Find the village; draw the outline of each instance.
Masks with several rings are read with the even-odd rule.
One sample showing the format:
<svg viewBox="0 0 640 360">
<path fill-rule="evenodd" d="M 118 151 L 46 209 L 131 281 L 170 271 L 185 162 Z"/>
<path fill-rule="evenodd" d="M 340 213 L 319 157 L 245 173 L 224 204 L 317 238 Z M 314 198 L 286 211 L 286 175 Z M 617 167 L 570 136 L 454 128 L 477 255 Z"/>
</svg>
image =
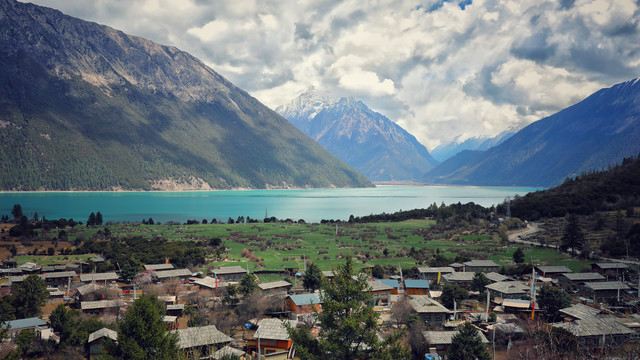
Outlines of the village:
<svg viewBox="0 0 640 360">
<path fill-rule="evenodd" d="M 448 359 L 448 351 L 459 328 L 466 323 L 472 324 L 490 356 L 497 359 L 524 358 L 558 358 L 570 358 L 571 349 L 582 357 L 610 355 L 637 354 L 637 341 L 640 322 L 638 311 L 637 273 L 626 264 L 613 262 L 593 262 L 590 271 L 575 273 L 565 266 L 535 266 L 532 272 L 518 276 L 499 274 L 500 266 L 491 260 L 472 260 L 438 267 L 418 267 L 414 277 L 386 267 L 383 274 L 370 268 L 356 275 L 366 278 L 366 292 L 372 308 L 379 316 L 379 337 L 383 339 L 396 330 L 408 332 L 403 341 L 412 352 L 421 351 L 423 359 Z M 48 295 L 40 316 L 8 321 L 8 337 L 2 346 L 11 346 L 20 333 L 26 330 L 34 332 L 39 341 L 60 342 L 60 335 L 54 331 L 49 320 L 52 310 L 60 305 L 81 312 L 83 317 L 98 317 L 106 324 L 113 324 L 120 319 L 133 302 L 144 294 L 156 296 L 164 305 L 163 320 L 167 330 L 178 334 L 178 347 L 185 358 L 228 359 L 296 359 L 296 344 L 291 338 L 288 329 L 305 324 L 317 335 L 316 316 L 323 311 L 323 294 L 319 284 L 307 287 L 318 268 L 288 269 L 282 273 L 283 280 L 265 282 L 242 266 L 212 267 L 205 273 L 176 268 L 167 262 L 159 264 L 147 264 L 131 283 L 122 281 L 118 272 L 82 272 L 88 265 L 72 264 L 49 266 L 27 263 L 14 268 L 3 269 L 2 295 L 7 295 L 33 274 L 46 283 Z M 98 359 L 106 353 L 103 341 L 118 342 L 118 332 L 105 326 L 87 335 L 84 346 L 87 358 Z M 569 335 L 572 342 L 539 347 L 544 341 L 537 337 L 553 336 Z M 324 283 L 331 283 L 334 271 L 321 271 Z M 234 319 L 225 318 L 224 312 L 235 311 L 239 316 Z M 91 263 L 105 260 L 95 256 Z"/>
</svg>

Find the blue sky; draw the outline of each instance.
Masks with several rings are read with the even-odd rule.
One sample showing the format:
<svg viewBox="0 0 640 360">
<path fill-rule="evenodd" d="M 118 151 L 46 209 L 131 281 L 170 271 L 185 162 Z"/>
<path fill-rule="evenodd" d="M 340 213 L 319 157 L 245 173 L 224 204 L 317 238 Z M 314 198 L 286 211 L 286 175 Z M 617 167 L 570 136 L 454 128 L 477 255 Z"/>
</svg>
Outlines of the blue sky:
<svg viewBox="0 0 640 360">
<path fill-rule="evenodd" d="M 510 127 L 521 127 L 577 102 L 600 88 L 640 76 L 640 45 L 638 0 L 457 0 L 453 1 L 363 0 L 245 0 L 223 1 L 185 0 L 36 0 L 36 4 L 55 8 L 69 15 L 96 22 L 190 52 L 222 75 L 272 108 L 288 102 L 311 85 L 330 96 L 354 96 L 401 125 L 430 149 L 459 135 L 463 138 L 496 134 Z"/>
</svg>

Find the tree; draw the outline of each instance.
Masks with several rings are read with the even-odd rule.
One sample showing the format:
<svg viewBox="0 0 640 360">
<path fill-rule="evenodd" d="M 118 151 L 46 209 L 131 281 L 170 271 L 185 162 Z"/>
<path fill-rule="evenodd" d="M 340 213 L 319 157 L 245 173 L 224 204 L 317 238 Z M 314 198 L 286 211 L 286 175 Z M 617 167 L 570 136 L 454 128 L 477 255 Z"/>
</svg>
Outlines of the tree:
<svg viewBox="0 0 640 360">
<path fill-rule="evenodd" d="M 17 247 L 16 249 L 15 245 L 12 245 L 9 250 L 12 256 L 15 257 L 17 253 Z"/>
<path fill-rule="evenodd" d="M 177 334 L 168 332 L 163 320 L 165 313 L 164 305 L 154 296 L 144 295 L 136 300 L 126 312 L 123 319 L 118 325 L 118 344 L 116 349 L 117 355 L 122 358 L 127 359 L 174 359 L 178 357 L 178 341 Z"/>
<path fill-rule="evenodd" d="M 518 248 L 514 253 L 513 255 L 513 259 L 516 264 L 519 264 L 524 263 L 525 259 L 524 250 L 523 252 L 522 248 Z"/>
<path fill-rule="evenodd" d="M 309 265 L 302 279 L 302 282 L 305 289 L 312 292 L 320 288 L 322 284 L 322 273 L 318 265 L 312 262 Z"/>
<path fill-rule="evenodd" d="M 30 330 L 22 330 L 16 337 L 15 341 L 18 347 L 19 353 L 24 355 L 31 345 L 35 339 L 36 336 L 34 332 Z"/>
<path fill-rule="evenodd" d="M 537 295 L 537 305 L 544 310 L 546 315 L 553 320 L 555 320 L 559 313 L 559 310 L 570 306 L 571 302 L 571 296 L 565 292 L 561 289 L 547 286 L 543 286 L 540 290 Z"/>
<path fill-rule="evenodd" d="M 443 305 L 451 309 L 454 305 L 454 302 L 458 302 L 461 300 L 468 298 L 468 291 L 461 287 L 452 283 L 451 285 L 445 285 L 440 298 Z"/>
<path fill-rule="evenodd" d="M 569 214 L 567 220 L 567 224 L 565 227 L 561 241 L 561 249 L 565 251 L 570 248 L 572 252 L 572 256 L 575 256 L 576 251 L 581 251 L 584 244 L 585 239 L 579 224 L 579 220 L 576 214 Z"/>
<path fill-rule="evenodd" d="M 125 281 L 131 282 L 136 275 L 142 270 L 142 266 L 140 262 L 136 258 L 135 256 L 131 256 L 122 266 L 120 273 L 120 278 Z"/>
<path fill-rule="evenodd" d="M 465 323 L 452 338 L 452 342 L 447 352 L 447 358 L 450 360 L 466 360 L 470 359 L 487 360 L 491 359 L 486 347 L 483 343 L 477 329 L 470 323 Z"/>
<path fill-rule="evenodd" d="M 23 216 L 23 212 L 22 208 L 20 204 L 14 204 L 13 209 L 12 207 L 11 213 L 15 219 L 19 219 L 20 218 Z"/>
<path fill-rule="evenodd" d="M 66 343 L 73 333 L 77 325 L 77 322 L 73 313 L 69 310 L 67 310 L 64 304 L 59 304 L 49 317 L 49 321 L 55 333 L 59 334 L 61 342 Z"/>
<path fill-rule="evenodd" d="M 247 273 L 243 277 L 238 287 L 238 291 L 244 296 L 247 296 L 258 289 L 258 285 L 256 284 L 255 279 L 252 275 Z"/>
<path fill-rule="evenodd" d="M 410 359 L 407 350 L 399 345 L 398 340 L 402 333 L 395 333 L 382 342 L 377 337 L 379 315 L 372 308 L 372 296 L 366 291 L 369 286 L 367 277 L 361 276 L 354 277 L 352 259 L 348 256 L 345 263 L 337 267 L 334 271 L 335 276 L 332 281 L 323 280 L 320 296 L 322 307 L 322 312 L 315 312 L 315 316 L 318 321 L 320 329 L 317 340 L 311 337 L 310 327 L 306 326 L 296 329 L 288 328 L 289 334 L 296 345 L 296 354 L 301 360 L 319 359 Z"/>
<path fill-rule="evenodd" d="M 407 325 L 412 316 L 415 312 L 411 304 L 410 297 L 404 296 L 392 306 L 391 310 L 390 319 L 395 320 L 398 325 Z"/>
<path fill-rule="evenodd" d="M 377 264 L 373 267 L 372 271 L 372 275 L 374 278 L 383 279 L 385 274 L 385 271 L 383 266 L 379 264 Z"/>
<path fill-rule="evenodd" d="M 101 212 L 98 211 L 95 216 L 95 225 L 102 225 L 103 223 L 103 217 L 101 213 Z"/>
<path fill-rule="evenodd" d="M 91 212 L 88 219 L 86 223 L 87 226 L 92 226 L 96 224 L 96 216 L 94 212 Z"/>
<path fill-rule="evenodd" d="M 15 296 L 16 316 L 18 318 L 26 318 L 40 315 L 42 306 L 44 306 L 49 295 L 45 281 L 37 275 L 33 274 L 25 277 L 22 283 L 16 283 L 12 285 Z"/>
<path fill-rule="evenodd" d="M 490 282 L 490 281 L 483 272 L 476 272 L 473 277 L 471 281 L 470 286 L 471 290 L 475 291 L 482 292 L 485 290 L 485 286 L 491 283 Z"/>
<path fill-rule="evenodd" d="M 7 295 L 0 298 L 0 323 L 7 321 L 14 320 L 16 311 L 13 305 L 15 299 L 13 295 Z M 0 341 L 2 340 L 0 337 Z"/>
</svg>

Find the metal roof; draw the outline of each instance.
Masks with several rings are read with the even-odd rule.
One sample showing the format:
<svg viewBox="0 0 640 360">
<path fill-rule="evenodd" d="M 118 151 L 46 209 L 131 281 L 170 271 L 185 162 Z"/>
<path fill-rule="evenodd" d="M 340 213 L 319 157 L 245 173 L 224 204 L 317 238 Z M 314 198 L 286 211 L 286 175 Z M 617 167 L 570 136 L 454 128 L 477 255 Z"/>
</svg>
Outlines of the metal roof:
<svg viewBox="0 0 640 360">
<path fill-rule="evenodd" d="M 417 288 L 421 289 L 425 288 L 428 289 L 429 287 L 429 281 L 427 280 L 405 280 L 405 288 Z"/>
<path fill-rule="evenodd" d="M 611 263 L 596 263 L 594 264 L 602 269 L 624 269 L 628 268 L 628 265 L 624 263 L 620 263 L 613 262 Z"/>
<path fill-rule="evenodd" d="M 97 331 L 90 334 L 88 340 L 89 344 L 90 343 L 98 339 L 103 337 L 107 337 L 113 340 L 113 341 L 117 341 L 117 332 L 113 330 L 106 328 L 102 328 Z"/>
<path fill-rule="evenodd" d="M 115 280 L 119 277 L 115 272 L 109 272 L 107 273 L 95 273 L 81 274 L 79 279 L 83 282 L 96 281 Z"/>
<path fill-rule="evenodd" d="M 227 335 L 221 332 L 213 324 L 208 326 L 198 327 L 194 327 L 183 329 L 174 330 L 179 336 L 178 346 L 182 349 L 218 344 L 228 343 L 234 340 Z"/>
<path fill-rule="evenodd" d="M 458 333 L 458 331 L 424 331 L 423 336 L 424 338 L 430 346 L 437 345 L 448 345 L 452 344 L 452 337 Z M 486 337 L 478 329 L 478 335 L 480 336 L 482 343 L 489 343 Z"/>
<path fill-rule="evenodd" d="M 563 266 L 536 266 L 536 270 L 537 269 L 546 274 L 549 273 L 570 273 L 573 271 L 568 268 L 569 267 Z"/>
<path fill-rule="evenodd" d="M 439 273 L 443 274 L 447 273 L 451 273 L 455 272 L 454 268 L 452 267 L 418 267 L 418 271 L 421 273 L 428 273 L 435 274 Z"/>
<path fill-rule="evenodd" d="M 35 317 L 31 317 L 31 318 L 20 319 L 8 321 L 5 323 L 10 325 L 10 329 L 14 330 L 17 329 L 22 329 L 34 327 L 39 326 L 44 326 L 48 324 L 43 320 L 39 318 Z"/>
<path fill-rule="evenodd" d="M 260 338 L 261 339 L 284 340 L 289 340 L 290 338 L 287 330 L 284 324 L 284 322 L 279 319 L 271 318 L 266 318 L 261 321 L 259 326 L 253 337 L 256 339 Z M 288 322 L 291 327 L 295 328 L 297 324 L 297 321 L 291 320 L 284 320 Z"/>
<path fill-rule="evenodd" d="M 591 289 L 595 291 L 602 290 L 630 290 L 629 286 L 621 282 L 617 281 L 607 281 L 605 282 L 588 282 L 584 284 L 586 287 Z"/>
<path fill-rule="evenodd" d="M 160 264 L 148 264 L 144 265 L 145 270 L 167 270 L 174 269 L 174 268 L 173 264 L 170 264 L 162 263 Z"/>
<path fill-rule="evenodd" d="M 313 304 L 320 304 L 320 300 L 317 294 L 315 293 L 309 293 L 307 294 L 303 294 L 289 295 L 289 296 L 296 306 L 301 306 Z"/>
<path fill-rule="evenodd" d="M 217 275 L 233 274 L 244 273 L 248 273 L 248 271 L 244 268 L 240 266 L 227 266 L 229 267 L 225 267 L 215 268 L 211 270 L 210 271 Z"/>
<path fill-rule="evenodd" d="M 505 294 L 518 294 L 525 293 L 529 290 L 528 286 L 523 284 L 518 281 L 504 281 L 502 282 L 498 282 L 491 284 L 485 286 L 485 288 Z"/>
<path fill-rule="evenodd" d="M 379 281 L 368 281 L 369 286 L 368 290 L 369 292 L 382 291 L 389 291 L 394 289 L 390 286 L 386 284 Z"/>
<path fill-rule="evenodd" d="M 276 281 L 263 283 L 258 284 L 259 288 L 263 290 L 268 290 L 277 288 L 288 287 L 292 284 L 288 282 L 283 280 L 278 280 L 280 281 Z"/>
<path fill-rule="evenodd" d="M 395 289 L 399 288 L 399 284 L 398 280 L 394 279 L 380 279 L 377 281 L 379 281 Z"/>
<path fill-rule="evenodd" d="M 441 304 L 435 300 L 427 296 L 419 295 L 410 295 L 410 303 L 413 309 L 418 313 L 450 313 L 451 311 Z"/>
<path fill-rule="evenodd" d="M 158 279 L 163 279 L 175 277 L 187 277 L 192 275 L 192 272 L 187 269 L 175 269 L 173 270 L 172 270 L 155 271 L 155 275 L 156 275 Z"/>
<path fill-rule="evenodd" d="M 595 316 L 601 312 L 601 310 L 579 303 L 578 303 L 566 308 L 564 308 L 559 310 L 560 313 L 579 319 L 583 319 Z"/>
<path fill-rule="evenodd" d="M 554 327 L 562 328 L 570 332 L 574 335 L 580 337 L 625 334 L 635 334 L 635 332 L 617 321 L 615 317 L 611 316 L 595 316 L 587 318 L 576 320 L 570 322 L 550 324 Z"/>
<path fill-rule="evenodd" d="M 606 280 L 606 278 L 602 275 L 596 272 L 588 272 L 586 273 L 569 273 L 559 275 L 562 277 L 566 277 L 568 280 L 573 281 L 587 281 Z"/>
</svg>

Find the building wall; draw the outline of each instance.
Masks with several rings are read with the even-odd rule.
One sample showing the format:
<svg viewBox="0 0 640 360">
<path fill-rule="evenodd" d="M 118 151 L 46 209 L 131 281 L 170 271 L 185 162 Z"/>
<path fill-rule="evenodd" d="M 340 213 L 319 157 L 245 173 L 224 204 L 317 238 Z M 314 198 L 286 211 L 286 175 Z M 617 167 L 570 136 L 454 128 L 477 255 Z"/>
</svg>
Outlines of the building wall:
<svg viewBox="0 0 640 360">
<path fill-rule="evenodd" d="M 429 290 L 425 288 L 408 288 L 405 290 L 405 294 L 408 295 L 428 295 Z"/>
<path fill-rule="evenodd" d="M 287 298 L 286 301 L 286 309 L 296 314 L 313 313 L 315 308 L 316 311 L 321 311 L 321 307 L 317 304 L 307 305 L 297 306 L 293 301 L 291 298 Z"/>
</svg>

